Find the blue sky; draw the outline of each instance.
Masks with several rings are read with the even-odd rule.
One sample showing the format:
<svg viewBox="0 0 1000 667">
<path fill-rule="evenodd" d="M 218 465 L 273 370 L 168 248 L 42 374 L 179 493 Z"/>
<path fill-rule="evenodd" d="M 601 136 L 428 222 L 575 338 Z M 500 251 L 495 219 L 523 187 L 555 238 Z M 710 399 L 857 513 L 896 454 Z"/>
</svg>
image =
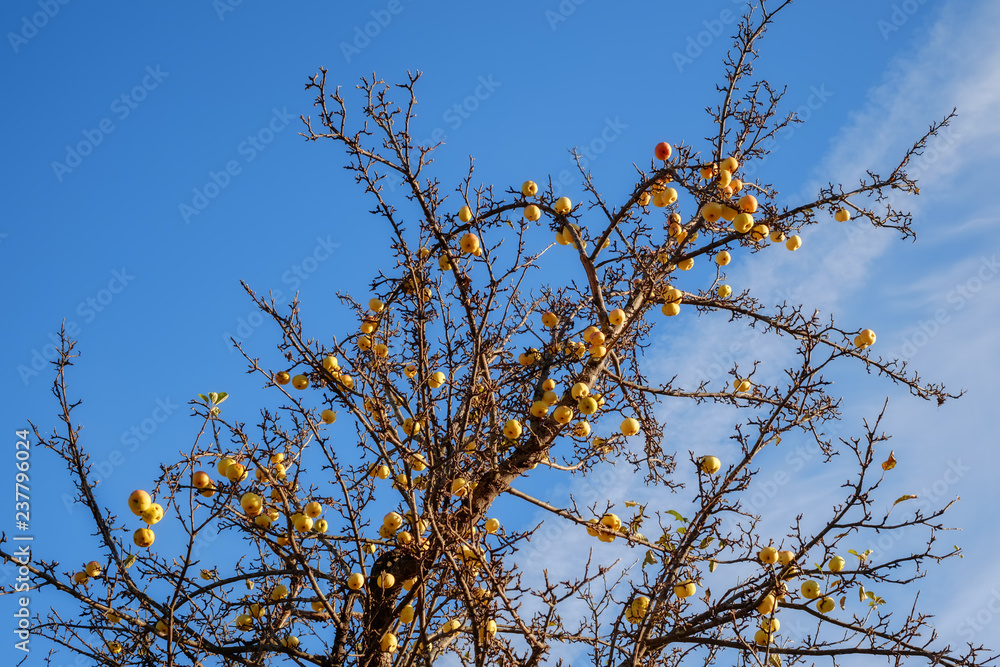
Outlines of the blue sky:
<svg viewBox="0 0 1000 667">
<path fill-rule="evenodd" d="M 197 392 L 227 391 L 236 396 L 226 407 L 251 420 L 266 396 L 227 341 L 237 336 L 251 356 L 274 360 L 275 330 L 258 318 L 238 280 L 287 302 L 298 290 L 307 326 L 320 331 L 353 331 L 334 295 L 343 290 L 364 298 L 384 252 L 385 233 L 345 171 L 339 147 L 303 141 L 299 116 L 314 112 L 304 84 L 322 66 L 357 106 L 354 85 L 367 74 L 395 83 L 420 69 L 417 137 L 440 137 L 433 174 L 451 189 L 475 156 L 478 179 L 504 186 L 566 173 L 565 194 L 581 200 L 582 187 L 567 150 L 591 146 L 591 170 L 605 194 L 631 192 L 634 162 L 645 164 L 658 140 L 699 145 L 715 129 L 703 108 L 719 102 L 715 88 L 740 2 L 630 4 L 625 11 L 595 2 L 419 3 L 408 0 L 341 4 L 302 2 L 289 7 L 225 0 L 170 6 L 40 0 L 7 2 L 2 10 L 6 145 L 5 213 L 0 223 L 0 268 L 10 301 L 2 348 L 7 390 L 1 415 L 9 438 L 30 419 L 47 432 L 55 423 L 50 344 L 63 319 L 76 333 L 81 354 L 70 374 L 71 392 L 84 401 L 75 415 L 100 478 L 99 496 L 111 505 L 154 477 L 196 434 L 187 403 Z M 884 169 L 933 122 L 957 105 L 960 118 L 919 162 L 921 196 L 902 202 L 915 212 L 916 244 L 854 225 L 809 230 L 802 250 L 766 263 L 733 262 L 729 279 L 773 300 L 787 296 L 836 315 L 845 327 L 870 326 L 878 331 L 880 352 L 905 356 L 924 377 L 969 393 L 939 409 L 864 373 L 845 371 L 837 383 L 845 398 L 843 433 L 852 433 L 892 395 L 886 426 L 900 462 L 899 492 L 961 499 L 947 522 L 965 529 L 944 540 L 964 547 L 965 558 L 934 569 L 923 582 L 922 602 L 934 610 L 946 641 L 987 640 L 1000 626 L 993 620 L 1000 575 L 991 574 L 995 539 L 981 512 L 999 501 L 990 471 L 997 466 L 990 371 L 1000 366 L 993 337 L 997 327 L 997 214 L 983 194 L 991 190 L 1000 147 L 993 111 L 1000 95 L 1000 50 L 992 34 L 1000 9 L 988 0 L 880 3 L 852 1 L 793 5 L 761 42 L 756 73 L 786 87 L 785 107 L 807 120 L 782 137 L 768 161 L 755 166 L 757 177 L 777 185 L 786 201 L 802 200 L 828 181 L 856 182 L 867 168 Z M 66 535 L 85 540 L 79 509 L 65 504 L 65 471 L 53 457 L 35 451 L 31 462 L 33 529 L 39 554 L 53 558 Z M 684 359 L 662 358 L 663 365 L 694 378 L 733 330 L 692 319 L 701 341 Z M 798 506 L 827 506 L 832 497 L 812 478 L 793 481 L 781 492 Z M 765 341 L 748 340 L 741 351 L 758 359 L 780 359 L 781 350 Z M 692 430 L 681 450 L 728 435 L 710 426 Z M 833 492 L 847 473 L 824 471 Z M 0 617 L 10 624 L 11 599 L 0 599 Z M 13 492 L 13 453 L 2 485 Z M 604 490 L 612 500 L 625 499 L 614 484 Z M 3 530 L 13 530 L 13 502 Z"/>
</svg>

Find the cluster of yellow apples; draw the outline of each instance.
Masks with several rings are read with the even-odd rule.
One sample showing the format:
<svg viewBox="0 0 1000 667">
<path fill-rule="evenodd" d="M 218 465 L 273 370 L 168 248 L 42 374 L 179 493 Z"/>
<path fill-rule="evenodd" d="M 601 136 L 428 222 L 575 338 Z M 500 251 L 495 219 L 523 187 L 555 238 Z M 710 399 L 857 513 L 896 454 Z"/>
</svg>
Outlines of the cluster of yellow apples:
<svg viewBox="0 0 1000 667">
<path fill-rule="evenodd" d="M 87 585 L 89 579 L 100 577 L 102 570 L 101 564 L 97 561 L 89 561 L 81 571 L 74 573 L 73 580 L 77 585 Z"/>
<path fill-rule="evenodd" d="M 772 616 L 778 609 L 780 601 L 786 597 L 788 593 L 784 580 L 798 576 L 801 572 L 795 563 L 795 553 L 788 550 L 779 550 L 772 546 L 767 546 L 758 551 L 758 559 L 762 564 L 781 567 L 781 580 L 777 588 L 767 594 L 757 608 L 758 612 L 766 618 L 761 618 L 760 629 L 755 633 L 754 640 L 758 646 L 768 646 L 773 640 L 773 634 L 779 630 L 780 622 Z M 820 583 L 814 580 L 807 580 L 800 585 L 800 593 L 805 600 L 816 600 L 816 608 L 820 613 L 827 614 L 835 609 L 836 603 L 833 597 L 823 594 Z M 835 555 L 827 564 L 828 572 L 841 573 L 846 565 L 845 559 Z"/>
<path fill-rule="evenodd" d="M 876 335 L 874 331 L 870 329 L 864 329 L 854 338 L 854 345 L 860 352 L 874 344 L 876 340 Z"/>
<path fill-rule="evenodd" d="M 145 490 L 134 490 L 128 498 L 128 505 L 133 514 L 140 517 L 148 525 L 143 528 L 136 529 L 133 534 L 133 541 L 139 548 L 149 548 L 155 540 L 155 533 L 149 526 L 156 524 L 164 517 L 164 509 L 160 504 L 152 502 L 150 495 Z"/>
</svg>

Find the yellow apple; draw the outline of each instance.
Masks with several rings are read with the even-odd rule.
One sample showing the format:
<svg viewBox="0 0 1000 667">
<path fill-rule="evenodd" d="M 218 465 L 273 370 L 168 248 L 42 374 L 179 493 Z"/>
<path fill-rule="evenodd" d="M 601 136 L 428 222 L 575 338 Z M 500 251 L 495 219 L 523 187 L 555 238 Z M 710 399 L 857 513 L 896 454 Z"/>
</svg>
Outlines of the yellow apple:
<svg viewBox="0 0 1000 667">
<path fill-rule="evenodd" d="M 334 411 L 329 409 L 325 409 L 321 412 L 320 417 L 322 422 L 327 425 L 335 423 L 337 418 L 337 413 Z"/>
<path fill-rule="evenodd" d="M 561 197 L 555 202 L 554 209 L 557 215 L 567 215 L 572 209 L 572 205 L 571 200 L 567 197 Z"/>
<path fill-rule="evenodd" d="M 680 270 L 687 271 L 692 269 L 694 265 L 694 258 L 688 258 L 683 260 L 676 265 Z"/>
<path fill-rule="evenodd" d="M 755 632 L 754 639 L 754 643 L 758 646 L 767 646 L 770 642 L 771 638 L 770 635 L 766 630 L 760 629 Z"/>
<path fill-rule="evenodd" d="M 200 490 L 207 488 L 212 481 L 208 474 L 204 471 L 197 471 L 192 476 L 192 486 Z"/>
<path fill-rule="evenodd" d="M 546 311 L 546 312 L 542 314 L 542 321 L 543 325 L 549 328 L 555 328 L 558 324 L 558 318 L 555 314 L 550 311 Z"/>
<path fill-rule="evenodd" d="M 670 144 L 666 142 L 659 142 L 654 148 L 654 154 L 657 159 L 665 161 L 669 159 L 672 153 L 672 148 Z"/>
<path fill-rule="evenodd" d="M 113 640 L 106 642 L 106 645 L 109 652 L 113 654 L 117 654 L 122 652 L 123 648 L 122 644 L 120 642 Z"/>
<path fill-rule="evenodd" d="M 538 418 L 546 417 L 549 407 L 550 407 L 548 403 L 543 400 L 534 401 L 530 409 L 531 415 Z"/>
<path fill-rule="evenodd" d="M 700 213 L 701 215 L 707 222 L 712 223 L 717 222 L 720 218 L 722 214 L 722 205 L 715 202 L 707 202 L 702 207 Z"/>
<path fill-rule="evenodd" d="M 328 523 L 325 519 L 321 519 L 315 522 L 313 529 L 316 533 L 323 534 L 327 532 L 329 527 Z"/>
<path fill-rule="evenodd" d="M 302 533 L 307 532 L 312 529 L 314 521 L 310 517 L 300 514 L 294 517 L 293 524 L 296 531 Z"/>
<path fill-rule="evenodd" d="M 738 201 L 738 205 L 741 210 L 747 213 L 755 213 L 758 208 L 757 198 L 752 195 L 748 194 L 744 196 Z"/>
<path fill-rule="evenodd" d="M 553 412 L 553 417 L 559 424 L 568 424 L 573 418 L 573 409 L 567 406 L 560 406 Z"/>
<path fill-rule="evenodd" d="M 743 212 L 735 216 L 733 223 L 733 229 L 739 233 L 744 234 L 750 231 L 754 224 L 754 220 L 751 214 Z"/>
<path fill-rule="evenodd" d="M 876 336 L 875 332 L 871 329 L 863 329 L 858 336 L 861 341 L 865 346 L 869 346 L 874 344 L 876 340 Z"/>
<path fill-rule="evenodd" d="M 410 418 L 406 418 L 401 426 L 405 434 L 412 436 L 417 434 L 421 431 L 422 425 L 420 421 Z"/>
<path fill-rule="evenodd" d="M 480 249 L 480 242 L 478 236 L 475 234 L 470 232 L 463 235 L 460 241 L 460 247 L 462 251 L 468 254 L 472 254 Z"/>
<path fill-rule="evenodd" d="M 556 386 L 555 380 L 551 378 L 547 378 L 542 384 L 542 388 L 545 392 L 549 392 L 554 390 Z"/>
<path fill-rule="evenodd" d="M 364 575 L 360 573 L 352 573 L 348 579 L 347 585 L 350 590 L 357 591 L 363 588 L 365 581 Z"/>
<path fill-rule="evenodd" d="M 489 619 L 479 630 L 479 639 L 481 643 L 489 643 L 497 633 L 497 625 L 494 619 Z"/>
<path fill-rule="evenodd" d="M 456 496 L 463 497 L 467 495 L 471 490 L 468 482 L 465 478 L 459 477 L 454 479 L 451 486 L 451 493 Z"/>
<path fill-rule="evenodd" d="M 845 568 L 846 562 L 844 558 L 840 556 L 836 556 L 831 559 L 827 565 L 827 569 L 832 572 L 837 573 L 841 572 Z"/>
<path fill-rule="evenodd" d="M 525 219 L 533 222 L 539 220 L 541 215 L 541 212 L 538 206 L 532 204 L 525 207 L 523 213 Z"/>
<path fill-rule="evenodd" d="M 845 208 L 841 208 L 836 212 L 834 216 L 836 221 L 841 222 L 845 222 L 851 219 L 851 215 L 849 211 Z"/>
<path fill-rule="evenodd" d="M 803 597 L 807 599 L 815 599 L 819 597 L 821 589 L 819 583 L 813 580 L 808 580 L 801 585 L 800 590 Z"/>
<path fill-rule="evenodd" d="M 237 462 L 233 459 L 228 457 L 224 457 L 218 460 L 217 466 L 217 470 L 219 474 L 225 476 L 226 471 L 230 465 L 231 465 Z"/>
<path fill-rule="evenodd" d="M 724 205 L 722 208 L 721 218 L 727 222 L 733 222 L 738 213 L 737 209 Z"/>
<path fill-rule="evenodd" d="M 674 302 L 670 302 L 664 304 L 661 308 L 662 313 L 667 316 L 676 316 L 680 311 L 680 304 Z"/>
<path fill-rule="evenodd" d="M 383 520 L 383 524 L 393 531 L 397 530 L 402 526 L 403 518 L 399 513 L 393 511 L 386 514 Z"/>
<path fill-rule="evenodd" d="M 783 550 L 778 552 L 778 561 L 780 565 L 785 566 L 789 565 L 794 561 L 795 555 L 794 551 L 787 550 Z"/>
<path fill-rule="evenodd" d="M 153 530 L 146 528 L 140 528 L 135 531 L 133 535 L 133 540 L 136 545 L 141 548 L 148 548 L 153 544 L 155 537 Z"/>
<path fill-rule="evenodd" d="M 759 242 L 768 237 L 769 231 L 767 225 L 762 224 L 758 224 L 752 228 L 749 237 L 755 242 Z"/>
<path fill-rule="evenodd" d="M 120 614 L 114 610 L 108 610 L 104 615 L 105 619 L 112 624 L 118 624 L 122 619 Z"/>
<path fill-rule="evenodd" d="M 750 391 L 752 387 L 752 383 L 747 379 L 736 378 L 733 383 L 734 385 L 734 390 L 739 393 L 745 393 Z"/>
<path fill-rule="evenodd" d="M 758 554 L 759 561 L 764 564 L 775 564 L 778 560 L 778 550 L 771 546 L 762 548 Z"/>
<path fill-rule="evenodd" d="M 736 172 L 739 166 L 739 161 L 735 157 L 729 156 L 720 161 L 720 169 L 728 171 L 732 173 Z"/>
<path fill-rule="evenodd" d="M 600 521 L 601 525 L 606 527 L 613 531 L 618 531 L 622 524 L 620 519 L 615 513 L 610 513 L 603 515 Z"/>
<path fill-rule="evenodd" d="M 484 528 L 487 533 L 492 534 L 496 533 L 500 527 L 500 523 L 498 519 L 494 518 L 488 518 L 484 525 Z"/>
<path fill-rule="evenodd" d="M 328 371 L 332 373 L 340 369 L 339 361 L 336 357 L 332 355 L 327 355 L 324 359 L 322 363 L 323 367 Z M 375 302 L 375 299 L 371 300 Z"/>
<path fill-rule="evenodd" d="M 294 649 L 298 647 L 299 643 L 299 638 L 290 635 L 281 639 L 281 643 L 283 647 Z"/>
<path fill-rule="evenodd" d="M 309 517 L 314 519 L 318 517 L 322 512 L 322 506 L 319 502 L 311 501 L 305 505 L 304 511 L 305 515 Z"/>
<path fill-rule="evenodd" d="M 717 293 L 720 298 L 725 299 L 730 298 L 732 291 L 731 286 L 725 284 L 721 284 L 717 289 Z"/>
<path fill-rule="evenodd" d="M 472 214 L 471 210 L 469 206 L 463 206 L 459 211 L 458 215 L 461 222 L 465 223 L 469 222 L 472 218 Z"/>
<path fill-rule="evenodd" d="M 580 421 L 575 424 L 572 432 L 575 436 L 580 438 L 584 438 L 588 437 L 591 431 L 591 425 L 586 421 Z"/>
<path fill-rule="evenodd" d="M 274 379 L 275 383 L 279 385 L 284 385 L 290 382 L 291 377 L 290 374 L 284 371 L 282 371 L 275 374 Z"/>
<path fill-rule="evenodd" d="M 384 589 L 388 589 L 393 587 L 395 583 L 395 576 L 388 572 L 384 572 L 379 575 L 377 582 L 380 588 Z"/>
<path fill-rule="evenodd" d="M 162 520 L 164 513 L 162 506 L 157 503 L 152 503 L 147 509 L 143 511 L 141 518 L 149 525 L 155 524 Z"/>
<path fill-rule="evenodd" d="M 102 569 L 101 564 L 97 561 L 91 561 L 85 565 L 85 572 L 88 577 L 95 578 L 100 576 Z"/>
<path fill-rule="evenodd" d="M 538 191 L 538 187 L 536 183 L 530 180 L 526 180 L 522 185 L 521 190 L 523 197 L 534 197 Z"/>
<path fill-rule="evenodd" d="M 622 421 L 621 426 L 621 431 L 624 436 L 633 436 L 640 432 L 640 422 L 634 418 L 629 417 Z"/>
<path fill-rule="evenodd" d="M 411 623 L 414 618 L 414 609 L 411 604 L 407 604 L 400 612 L 399 618 L 402 623 L 407 624 Z"/>
<path fill-rule="evenodd" d="M 695 583 L 690 581 L 686 581 L 675 585 L 673 590 L 676 596 L 683 599 L 695 595 L 697 591 L 697 587 Z"/>
<path fill-rule="evenodd" d="M 798 249 L 802 246 L 802 240 L 799 235 L 794 235 L 787 238 L 785 242 L 786 248 L 790 251 L 794 251 Z"/>
<path fill-rule="evenodd" d="M 522 425 L 515 419 L 509 419 L 506 423 L 503 429 L 503 433 L 506 438 L 513 440 L 519 438 L 522 432 Z"/>
<path fill-rule="evenodd" d="M 270 596 L 271 600 L 278 600 L 283 599 L 287 596 L 289 591 L 286 586 L 282 584 L 277 584 L 272 590 Z"/>
<path fill-rule="evenodd" d="M 89 577 L 87 573 L 83 571 L 74 573 L 73 580 L 76 584 L 85 585 L 89 581 Z"/>
<path fill-rule="evenodd" d="M 389 467 L 384 464 L 380 464 L 376 469 L 376 475 L 381 479 L 387 479 L 391 475 L 391 471 Z"/>
<path fill-rule="evenodd" d="M 720 266 L 724 266 L 728 265 L 731 261 L 731 254 L 727 251 L 721 251 L 716 255 L 715 260 L 716 264 Z"/>
<path fill-rule="evenodd" d="M 726 188 L 730 183 L 732 179 L 732 174 L 728 169 L 722 168 L 719 172 L 717 179 L 717 186 L 721 189 Z"/>
<path fill-rule="evenodd" d="M 608 319 L 610 323 L 614 326 L 619 326 L 623 323 L 625 318 L 625 314 L 624 310 L 620 308 L 612 309 L 608 314 Z"/>
<path fill-rule="evenodd" d="M 772 243 L 783 243 L 786 239 L 784 233 L 780 231 L 772 231 L 769 236 Z"/>
<path fill-rule="evenodd" d="M 720 459 L 714 456 L 702 456 L 700 463 L 701 470 L 708 474 L 716 474 L 721 468 L 721 463 Z"/>
<path fill-rule="evenodd" d="M 233 463 L 227 467 L 225 475 L 232 483 L 238 483 L 246 479 L 248 474 L 244 466 L 238 463 Z"/>
<path fill-rule="evenodd" d="M 820 613 L 827 614 L 835 609 L 836 605 L 834 598 L 830 597 L 824 597 L 817 601 L 816 608 Z"/>
<path fill-rule="evenodd" d="M 775 592 L 771 590 L 763 599 L 757 607 L 758 612 L 763 615 L 770 615 L 778 605 L 778 600 Z"/>
<path fill-rule="evenodd" d="M 200 494 L 204 497 L 212 497 L 215 493 L 215 485 L 214 481 L 210 480 L 208 484 L 205 488 L 200 491 Z"/>
<path fill-rule="evenodd" d="M 138 516 L 150 506 L 152 502 L 149 494 L 143 490 L 136 490 L 131 493 L 128 499 L 128 506 L 133 513 Z"/>
</svg>

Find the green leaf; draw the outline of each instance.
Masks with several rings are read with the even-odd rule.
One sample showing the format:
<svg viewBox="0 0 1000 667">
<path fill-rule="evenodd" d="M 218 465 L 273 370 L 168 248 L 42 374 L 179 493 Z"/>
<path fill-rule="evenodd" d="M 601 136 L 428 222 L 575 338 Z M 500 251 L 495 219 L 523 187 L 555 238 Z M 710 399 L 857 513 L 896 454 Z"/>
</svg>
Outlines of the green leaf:
<svg viewBox="0 0 1000 667">
<path fill-rule="evenodd" d="M 893 506 L 905 501 L 917 498 L 917 495 L 911 494 L 905 494 L 894 501 Z"/>
<path fill-rule="evenodd" d="M 718 565 L 717 561 L 711 560 L 709 562 L 709 570 L 710 572 L 714 572 Z"/>
<path fill-rule="evenodd" d="M 210 392 L 208 396 L 210 400 L 213 404 L 217 404 L 218 400 L 218 393 L 214 392 Z"/>
<path fill-rule="evenodd" d="M 126 569 L 130 568 L 137 560 L 137 554 L 129 554 L 126 558 L 123 564 Z"/>
<path fill-rule="evenodd" d="M 704 549 L 711 544 L 714 540 L 714 536 L 708 536 L 703 539 L 699 545 L 699 549 Z"/>
<path fill-rule="evenodd" d="M 657 563 L 657 560 L 653 551 L 651 550 L 647 550 L 645 558 L 643 563 L 643 567 L 648 564 L 652 565 Z"/>
<path fill-rule="evenodd" d="M 674 510 L 668 510 L 667 513 L 673 516 L 678 520 L 684 523 L 688 522 L 687 521 L 681 514 Z"/>
<path fill-rule="evenodd" d="M 635 501 L 625 501 L 625 506 L 628 508 L 636 507 L 639 504 Z"/>
<path fill-rule="evenodd" d="M 226 392 L 219 392 L 217 397 L 216 404 L 220 404 L 228 398 L 228 393 Z"/>
<path fill-rule="evenodd" d="M 676 529 L 676 532 L 680 535 L 682 535 L 686 533 L 686 528 L 682 526 Z"/>
<path fill-rule="evenodd" d="M 209 402 L 207 397 L 203 394 L 198 394 L 198 397 L 202 399 L 203 402 L 207 403 Z"/>
</svg>

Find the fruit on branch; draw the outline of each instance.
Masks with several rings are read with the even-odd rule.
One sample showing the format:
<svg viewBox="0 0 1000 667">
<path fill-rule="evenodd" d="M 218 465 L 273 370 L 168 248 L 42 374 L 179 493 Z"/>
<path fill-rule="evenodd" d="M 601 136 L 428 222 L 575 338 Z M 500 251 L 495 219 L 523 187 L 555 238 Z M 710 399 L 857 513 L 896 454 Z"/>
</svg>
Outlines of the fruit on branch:
<svg viewBox="0 0 1000 667">
<path fill-rule="evenodd" d="M 834 598 L 830 597 L 824 597 L 817 601 L 816 608 L 820 613 L 827 614 L 835 609 L 836 605 Z"/>
<path fill-rule="evenodd" d="M 89 581 L 89 577 L 87 573 L 83 571 L 78 571 L 73 576 L 73 581 L 77 584 L 81 585 L 85 585 Z"/>
<path fill-rule="evenodd" d="M 458 216 L 461 222 L 465 223 L 469 222 L 472 218 L 472 213 L 470 207 L 466 205 L 460 208 Z"/>
<path fill-rule="evenodd" d="M 772 565 L 778 562 L 778 550 L 771 545 L 760 550 L 758 554 L 758 557 L 762 564 Z"/>
<path fill-rule="evenodd" d="M 162 506 L 157 503 L 152 503 L 147 509 L 142 512 L 141 519 L 149 525 L 157 524 L 164 516 L 164 511 Z"/>
<path fill-rule="evenodd" d="M 752 214 L 758 210 L 758 201 L 753 195 L 747 194 L 742 197 L 738 202 L 738 205 L 741 211 Z"/>
<path fill-rule="evenodd" d="M 558 324 L 558 318 L 555 314 L 550 311 L 546 311 L 546 312 L 542 314 L 542 321 L 543 325 L 549 328 L 555 328 Z"/>
<path fill-rule="evenodd" d="M 758 224 L 752 228 L 749 237 L 755 242 L 760 242 L 769 235 L 769 228 L 763 224 Z"/>
<path fill-rule="evenodd" d="M 445 373 L 438 371 L 431 375 L 428 379 L 428 386 L 432 389 L 436 389 L 443 385 L 446 379 Z"/>
<path fill-rule="evenodd" d="M 411 604 L 407 604 L 400 612 L 399 618 L 402 623 L 407 624 L 412 622 L 414 618 L 414 609 Z"/>
<path fill-rule="evenodd" d="M 736 215 L 733 220 L 733 227 L 736 232 L 743 234 L 749 232 L 753 226 L 754 222 L 752 215 L 745 212 L 743 212 Z"/>
<path fill-rule="evenodd" d="M 786 247 L 790 251 L 794 251 L 798 249 L 802 246 L 802 241 L 799 235 L 794 235 L 789 237 L 788 237 L 785 243 Z"/>
<path fill-rule="evenodd" d="M 608 313 L 608 319 L 610 323 L 614 326 L 619 326 L 624 323 L 625 313 L 623 309 L 619 308 L 615 308 Z"/>
<path fill-rule="evenodd" d="M 795 557 L 795 552 L 788 550 L 783 550 L 778 552 L 778 563 L 783 566 L 787 566 L 793 562 Z"/>
<path fill-rule="evenodd" d="M 352 573 L 349 577 L 347 583 L 349 589 L 355 591 L 361 590 L 363 588 L 365 581 L 364 575 L 360 573 Z"/>
<path fill-rule="evenodd" d="M 572 209 L 572 201 L 567 197 L 561 197 L 555 202 L 554 209 L 555 213 L 559 215 L 566 215 L 570 213 Z"/>
<path fill-rule="evenodd" d="M 750 391 L 752 387 L 752 383 L 747 379 L 736 378 L 733 383 L 734 387 L 734 391 L 738 393 L 745 393 Z"/>
<path fill-rule="evenodd" d="M 832 572 L 837 573 L 841 572 L 845 568 L 846 562 L 844 558 L 840 556 L 836 556 L 831 559 L 827 565 L 827 569 Z"/>
<path fill-rule="evenodd" d="M 621 424 L 621 431 L 624 436 L 633 436 L 639 433 L 640 427 L 639 421 L 634 418 L 630 417 L 623 420 Z"/>
<path fill-rule="evenodd" d="M 500 526 L 500 521 L 495 518 L 489 518 L 484 524 L 484 530 L 489 534 L 495 534 L 499 530 Z"/>
<path fill-rule="evenodd" d="M 534 181 L 528 180 L 522 184 L 521 190 L 523 197 L 533 197 L 537 194 L 538 190 L 537 184 Z"/>
<path fill-rule="evenodd" d="M 84 570 L 87 576 L 93 578 L 100 576 L 102 569 L 101 564 L 97 561 L 89 561 L 86 565 Z"/>
<path fill-rule="evenodd" d="M 568 406 L 560 406 L 553 412 L 553 418 L 560 424 L 568 424 L 573 418 L 573 410 Z"/>
<path fill-rule="evenodd" d="M 724 266 L 728 265 L 731 261 L 731 256 L 729 252 L 724 250 L 718 253 L 715 258 L 715 263 L 720 266 Z"/>
<path fill-rule="evenodd" d="M 588 437 L 591 431 L 591 425 L 586 421 L 580 421 L 575 424 L 572 431 L 573 435 L 580 438 L 584 438 Z"/>
<path fill-rule="evenodd" d="M 775 244 L 785 242 L 786 238 L 783 232 L 775 230 L 771 232 L 769 236 L 771 242 Z"/>
<path fill-rule="evenodd" d="M 270 599 L 275 601 L 283 599 L 287 596 L 289 592 L 286 586 L 282 584 L 279 584 L 273 588 L 270 595 Z"/>
<path fill-rule="evenodd" d="M 451 493 L 458 497 L 464 497 L 471 491 L 470 486 L 468 481 L 462 477 L 458 477 L 453 480 L 451 487 Z"/>
<path fill-rule="evenodd" d="M 337 414 L 335 411 L 328 409 L 324 409 L 320 415 L 321 421 L 325 424 L 329 425 L 335 423 L 337 418 Z"/>
<path fill-rule="evenodd" d="M 244 465 L 237 463 L 233 463 L 226 468 L 225 475 L 230 482 L 237 483 L 242 482 L 248 475 Z"/>
<path fill-rule="evenodd" d="M 807 599 L 817 599 L 820 595 L 821 589 L 819 583 L 814 580 L 808 580 L 801 585 L 800 590 L 803 597 Z"/>
<path fill-rule="evenodd" d="M 728 156 L 721 161 L 719 166 L 721 170 L 727 171 L 731 173 L 735 173 L 739 167 L 739 162 L 736 158 L 732 156 Z"/>
<path fill-rule="evenodd" d="M 291 378 L 290 374 L 284 371 L 282 371 L 275 374 L 274 379 L 275 383 L 279 385 L 284 385 L 289 383 Z"/>
<path fill-rule="evenodd" d="M 523 213 L 525 219 L 532 222 L 539 220 L 541 215 L 541 212 L 538 206 L 532 204 L 525 207 Z"/>
<path fill-rule="evenodd" d="M 714 456 L 702 456 L 700 463 L 700 467 L 703 472 L 711 475 L 717 473 L 721 468 L 721 463 L 720 459 Z"/>
<path fill-rule="evenodd" d="M 761 646 L 761 647 L 769 645 L 771 641 L 770 633 L 765 630 L 761 629 L 755 632 L 754 638 L 754 642 L 757 646 Z"/>
<path fill-rule="evenodd" d="M 669 316 L 676 316 L 680 311 L 680 303 L 671 302 L 670 303 L 666 303 L 661 307 L 661 311 L 664 315 Z"/>
<path fill-rule="evenodd" d="M 208 488 L 212 481 L 209 475 L 204 471 L 197 471 L 192 476 L 192 486 L 199 490 Z"/>
<path fill-rule="evenodd" d="M 309 381 L 308 377 L 302 374 L 296 374 L 292 379 L 292 383 L 293 387 L 299 390 L 303 390 L 309 386 Z"/>
<path fill-rule="evenodd" d="M 151 546 L 155 539 L 155 534 L 150 528 L 141 528 L 134 531 L 133 538 L 135 545 L 141 548 L 147 548 Z"/>
<path fill-rule="evenodd" d="M 369 300 L 368 306 L 370 310 L 375 313 L 380 313 L 384 308 L 384 303 L 379 299 L 374 297 Z"/>
<path fill-rule="evenodd" d="M 290 635 L 281 639 L 281 645 L 287 648 L 296 649 L 299 645 L 299 639 L 295 636 Z"/>
<path fill-rule="evenodd" d="M 386 572 L 382 572 L 378 577 L 377 582 L 380 588 L 384 589 L 388 589 L 393 587 L 395 583 L 395 577 L 390 573 Z"/>
<path fill-rule="evenodd" d="M 757 606 L 757 611 L 763 615 L 771 615 L 778 605 L 778 598 L 775 591 L 770 591 Z"/>
<path fill-rule="evenodd" d="M 731 285 L 726 284 L 721 284 L 717 289 L 717 293 L 719 298 L 726 299 L 730 297 L 732 293 Z"/>
<path fill-rule="evenodd" d="M 475 234 L 470 232 L 463 235 L 460 241 L 460 249 L 467 254 L 475 254 L 480 248 L 480 242 L 478 236 Z"/>
<path fill-rule="evenodd" d="M 722 205 L 716 202 L 707 202 L 702 207 L 700 213 L 701 215 L 707 222 L 712 223 L 716 222 L 721 218 L 722 212 Z"/>
<path fill-rule="evenodd" d="M 665 161 L 669 159 L 672 153 L 672 146 L 666 142 L 659 142 L 654 148 L 654 154 L 657 159 Z"/>
<path fill-rule="evenodd" d="M 834 217 L 836 221 L 841 222 L 845 222 L 851 219 L 851 215 L 849 211 L 845 208 L 841 208 L 835 213 Z"/>
<path fill-rule="evenodd" d="M 506 438 L 513 440 L 519 438 L 522 432 L 522 425 L 515 419 L 509 419 L 506 423 L 503 429 L 503 433 Z"/>
<path fill-rule="evenodd" d="M 689 580 L 688 581 L 677 584 L 673 587 L 674 594 L 681 599 L 693 596 L 697 593 L 697 587 L 695 583 Z"/>
<path fill-rule="evenodd" d="M 145 490 L 135 490 L 130 495 L 128 499 L 128 505 L 130 509 L 135 515 L 140 516 L 152 503 L 150 495 Z"/>
</svg>

